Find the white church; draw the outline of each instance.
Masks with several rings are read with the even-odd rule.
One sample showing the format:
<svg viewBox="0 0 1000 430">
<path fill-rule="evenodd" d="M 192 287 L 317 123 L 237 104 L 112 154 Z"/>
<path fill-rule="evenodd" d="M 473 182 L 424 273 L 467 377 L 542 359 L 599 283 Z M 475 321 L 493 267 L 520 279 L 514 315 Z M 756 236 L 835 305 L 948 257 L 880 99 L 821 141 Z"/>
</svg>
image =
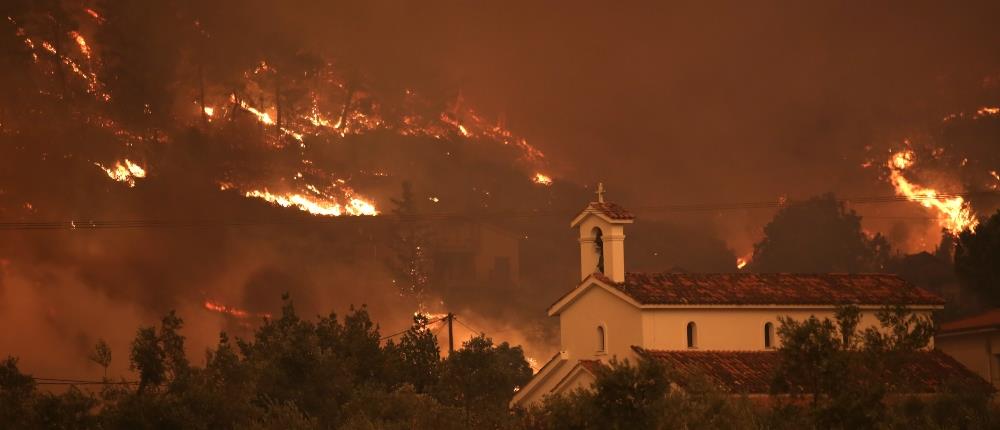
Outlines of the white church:
<svg viewBox="0 0 1000 430">
<path fill-rule="evenodd" d="M 614 357 L 635 362 L 640 355 L 656 359 L 681 372 L 699 372 L 717 383 L 721 388 L 735 394 L 767 395 L 778 355 L 774 350 L 781 342 L 776 333 L 779 316 L 801 320 L 812 316 L 833 318 L 837 305 L 856 305 L 863 311 L 859 329 L 878 324 L 875 313 L 885 305 L 905 305 L 915 313 L 927 315 L 943 307 L 943 299 L 892 274 L 764 274 L 742 273 L 708 274 L 667 273 L 628 273 L 625 269 L 625 228 L 634 222 L 634 216 L 618 205 L 604 201 L 603 186 L 598 186 L 597 201 L 589 203 L 569 224 L 579 232 L 580 262 L 580 283 L 548 308 L 548 316 L 560 318 L 560 349 L 511 400 L 511 407 L 525 407 L 539 402 L 545 397 L 590 387 L 596 368 Z M 926 379 L 925 390 L 932 393 L 944 376 L 970 377 L 970 372 L 944 353 L 929 350 L 915 367 L 915 379 Z"/>
</svg>

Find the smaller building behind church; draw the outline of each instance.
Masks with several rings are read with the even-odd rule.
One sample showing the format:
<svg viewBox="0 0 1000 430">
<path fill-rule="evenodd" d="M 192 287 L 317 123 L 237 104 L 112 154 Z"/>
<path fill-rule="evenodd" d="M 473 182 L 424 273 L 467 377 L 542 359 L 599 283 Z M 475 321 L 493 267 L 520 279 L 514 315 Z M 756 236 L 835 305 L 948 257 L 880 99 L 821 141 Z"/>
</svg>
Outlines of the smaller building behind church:
<svg viewBox="0 0 1000 430">
<path fill-rule="evenodd" d="M 915 286 L 897 276 L 885 274 L 769 274 L 735 273 L 720 274 L 630 273 L 625 272 L 625 227 L 634 222 L 634 216 L 618 205 L 603 200 L 603 187 L 599 187 L 598 200 L 590 203 L 569 225 L 579 231 L 580 283 L 550 306 L 547 315 L 560 318 L 560 352 L 553 356 L 513 398 L 511 406 L 527 406 L 541 401 L 545 397 L 591 386 L 595 368 L 611 358 L 635 360 L 640 356 L 662 361 L 678 371 L 704 374 L 725 390 L 738 394 L 767 395 L 771 373 L 778 363 L 777 347 L 782 343 L 776 332 L 779 316 L 801 320 L 813 316 L 833 319 L 837 306 L 854 305 L 863 311 L 859 329 L 879 325 L 875 313 L 887 305 L 904 305 L 914 312 L 928 316 L 943 307 L 943 298 Z M 939 350 L 915 353 L 907 366 L 918 391 L 933 392 L 946 380 L 953 378 L 976 378 L 966 368 Z"/>
</svg>

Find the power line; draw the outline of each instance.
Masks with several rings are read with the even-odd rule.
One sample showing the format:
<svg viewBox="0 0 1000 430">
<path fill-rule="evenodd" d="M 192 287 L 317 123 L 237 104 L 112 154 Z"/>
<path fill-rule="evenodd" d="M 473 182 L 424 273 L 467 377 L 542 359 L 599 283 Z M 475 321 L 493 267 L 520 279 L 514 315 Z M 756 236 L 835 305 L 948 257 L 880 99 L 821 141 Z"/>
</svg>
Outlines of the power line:
<svg viewBox="0 0 1000 430">
<path fill-rule="evenodd" d="M 14 221 L 0 222 L 0 231 L 67 230 L 138 229 L 169 228 L 203 228 L 226 227 L 340 224 L 348 221 L 369 220 L 373 217 L 361 216 L 343 216 L 335 218 L 320 218 L 285 220 L 248 219 L 244 220 L 224 219 L 172 220 L 163 219 L 107 220 L 31 221 Z M 730 203 L 665 204 L 634 207 L 635 212 L 655 212 L 688 213 L 779 208 L 802 202 L 798 200 L 772 200 L 765 201 Z M 566 212 L 552 210 L 512 211 L 429 213 L 417 215 L 402 221 L 442 221 L 466 219 L 510 219 L 557 216 L 568 216 Z M 917 202 L 980 195 L 1000 195 L 994 191 L 977 191 L 979 192 L 939 193 L 933 197 L 925 196 L 908 197 L 895 195 L 873 196 L 837 199 L 836 201 L 847 204 L 885 204 L 907 202 Z M 943 220 L 939 217 L 890 217 L 866 216 L 870 219 L 931 220 Z"/>
<path fill-rule="evenodd" d="M 135 385 L 140 383 L 137 381 L 114 381 L 108 380 L 104 381 L 72 379 L 53 378 L 31 377 L 37 385 Z"/>
<path fill-rule="evenodd" d="M 476 329 L 463 322 L 463 321 L 457 318 L 454 320 L 471 331 L 475 333 L 484 334 L 486 333 L 484 332 Z"/>
<path fill-rule="evenodd" d="M 383 341 L 406 333 L 412 329 L 412 327 L 406 329 L 380 338 L 379 341 Z M 425 328 L 429 327 L 432 325 L 442 321 L 446 319 L 446 317 L 442 317 L 429 321 L 422 326 Z"/>
</svg>

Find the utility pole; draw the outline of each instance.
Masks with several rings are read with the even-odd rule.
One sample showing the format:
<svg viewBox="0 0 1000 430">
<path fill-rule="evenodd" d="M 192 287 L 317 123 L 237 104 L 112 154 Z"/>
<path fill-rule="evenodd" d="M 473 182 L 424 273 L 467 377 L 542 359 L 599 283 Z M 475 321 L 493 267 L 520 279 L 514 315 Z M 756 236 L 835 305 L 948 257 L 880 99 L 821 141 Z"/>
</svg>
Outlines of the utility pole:
<svg viewBox="0 0 1000 430">
<path fill-rule="evenodd" d="M 446 317 L 448 325 L 449 347 L 449 357 L 454 351 L 453 323 L 454 314 L 449 312 Z"/>
</svg>

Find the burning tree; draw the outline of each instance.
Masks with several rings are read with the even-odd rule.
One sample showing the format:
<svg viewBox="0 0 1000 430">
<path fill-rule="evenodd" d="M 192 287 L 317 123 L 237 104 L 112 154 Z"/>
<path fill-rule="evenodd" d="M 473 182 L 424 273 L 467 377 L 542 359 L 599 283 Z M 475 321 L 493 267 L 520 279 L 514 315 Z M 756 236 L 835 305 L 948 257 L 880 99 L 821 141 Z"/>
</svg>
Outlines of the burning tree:
<svg viewBox="0 0 1000 430">
<path fill-rule="evenodd" d="M 393 238 L 391 244 L 392 253 L 388 257 L 386 263 L 391 273 L 394 277 L 393 281 L 396 287 L 401 293 L 415 297 L 422 307 L 426 293 L 431 280 L 432 261 L 428 244 L 428 234 L 425 226 L 419 219 L 412 187 L 409 182 L 403 182 L 401 199 L 392 199 L 395 206 L 392 212 L 394 217 Z"/>
</svg>

